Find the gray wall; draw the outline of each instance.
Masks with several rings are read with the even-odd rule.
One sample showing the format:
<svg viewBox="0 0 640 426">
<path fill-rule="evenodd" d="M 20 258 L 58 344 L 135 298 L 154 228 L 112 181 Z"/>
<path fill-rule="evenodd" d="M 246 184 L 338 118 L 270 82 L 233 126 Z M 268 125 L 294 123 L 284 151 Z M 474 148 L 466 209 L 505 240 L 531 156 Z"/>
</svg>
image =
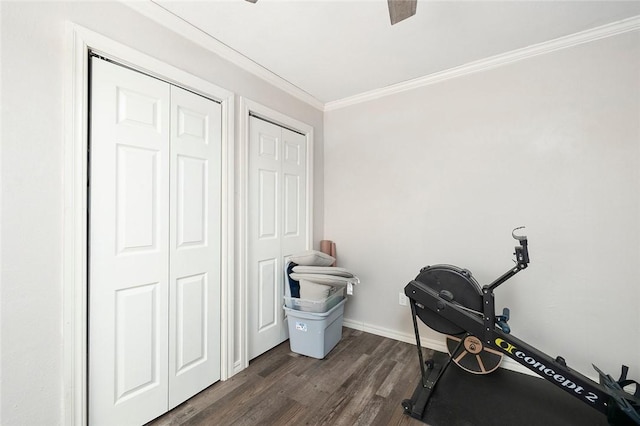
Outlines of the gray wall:
<svg viewBox="0 0 640 426">
<path fill-rule="evenodd" d="M 575 368 L 593 378 L 592 362 L 616 376 L 623 361 L 640 375 L 640 279 L 637 274 L 640 255 L 640 35 L 638 31 L 523 60 L 512 64 L 325 113 L 325 237 L 337 242 L 339 264 L 356 272 L 363 281 L 346 307 L 344 318 L 356 326 L 411 339 L 412 329 L 409 308 L 398 305 L 398 294 L 423 266 L 446 262 L 470 269 L 480 284 L 487 284 L 511 267 L 514 242 L 510 229 L 526 224 L 532 262 L 529 268 L 497 290 L 497 307 L 510 306 L 512 333 L 551 355 L 561 354 Z M 442 346 L 443 337 L 425 330 L 425 336 Z"/>
<path fill-rule="evenodd" d="M 63 422 L 63 341 L 62 296 L 64 127 L 65 123 L 64 87 L 69 76 L 64 73 L 70 45 L 65 37 L 65 21 L 76 23 L 236 93 L 313 126 L 315 134 L 315 241 L 322 238 L 323 209 L 322 164 L 323 142 L 323 113 L 298 100 L 258 78 L 147 19 L 118 2 L 4 2 L 0 3 L 2 52 L 2 224 L 1 355 L 1 388 L 0 425 L 55 425 Z"/>
</svg>

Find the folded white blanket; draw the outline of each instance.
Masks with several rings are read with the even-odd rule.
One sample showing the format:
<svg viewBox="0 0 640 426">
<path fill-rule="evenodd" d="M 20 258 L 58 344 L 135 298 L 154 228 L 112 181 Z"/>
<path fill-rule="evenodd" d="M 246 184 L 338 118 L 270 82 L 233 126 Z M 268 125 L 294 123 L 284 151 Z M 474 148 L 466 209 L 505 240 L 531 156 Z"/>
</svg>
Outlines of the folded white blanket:
<svg viewBox="0 0 640 426">
<path fill-rule="evenodd" d="M 306 274 L 321 274 L 335 276 L 346 277 L 350 278 L 355 276 L 351 272 L 346 269 L 341 267 L 319 266 L 306 266 L 298 265 L 293 268 L 293 272 L 297 273 Z"/>
<path fill-rule="evenodd" d="M 306 280 L 300 279 L 300 298 L 303 299 L 317 301 L 324 301 L 335 291 L 334 287 L 327 285 L 314 283 Z"/>
<path fill-rule="evenodd" d="M 307 251 L 292 255 L 289 258 L 290 261 L 295 263 L 298 265 L 329 266 L 335 262 L 335 258 L 319 251 L 313 250 L 309 250 Z"/>
<path fill-rule="evenodd" d="M 291 278 L 297 281 L 304 280 L 312 282 L 318 284 L 323 284 L 333 286 L 345 286 L 349 283 L 355 284 L 359 283 L 359 279 L 356 277 L 344 277 L 333 275 L 320 274 L 300 273 L 294 272 L 290 274 Z"/>
</svg>

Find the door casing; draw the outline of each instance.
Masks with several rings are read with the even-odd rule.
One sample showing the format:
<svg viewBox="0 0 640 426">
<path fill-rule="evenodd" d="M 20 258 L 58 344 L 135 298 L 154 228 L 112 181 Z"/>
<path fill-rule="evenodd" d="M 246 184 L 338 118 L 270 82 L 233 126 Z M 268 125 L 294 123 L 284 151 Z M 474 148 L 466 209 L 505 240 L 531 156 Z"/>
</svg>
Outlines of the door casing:
<svg viewBox="0 0 640 426">
<path fill-rule="evenodd" d="M 221 267 L 221 379 L 224 380 L 234 374 L 234 349 L 236 336 L 234 332 L 234 228 L 235 224 L 234 177 L 234 94 L 209 82 L 73 23 L 66 23 L 67 53 L 67 78 L 65 90 L 64 226 L 63 267 L 63 303 L 64 425 L 86 425 L 88 421 L 87 414 L 87 349 L 88 345 L 87 330 L 87 203 L 88 96 L 89 84 L 89 51 L 140 71 L 220 102 L 222 107 L 222 202 L 224 207 L 222 211 L 221 254 L 223 261 Z"/>
</svg>

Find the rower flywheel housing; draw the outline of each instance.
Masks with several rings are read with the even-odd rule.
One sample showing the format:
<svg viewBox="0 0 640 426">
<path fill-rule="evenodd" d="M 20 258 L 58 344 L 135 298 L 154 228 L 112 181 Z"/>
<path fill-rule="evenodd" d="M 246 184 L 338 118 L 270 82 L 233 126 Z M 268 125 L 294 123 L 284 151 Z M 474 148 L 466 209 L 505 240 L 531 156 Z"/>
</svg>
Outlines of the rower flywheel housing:
<svg viewBox="0 0 640 426">
<path fill-rule="evenodd" d="M 478 312 L 482 312 L 482 295 L 480 286 L 469 271 L 452 265 L 436 265 L 423 268 L 415 279 L 438 293 L 445 291 L 449 292 L 453 297 L 453 301 L 463 307 Z M 426 325 L 434 330 L 444 334 L 455 335 L 463 334 L 466 330 L 446 319 L 436 312 L 426 309 L 418 309 L 417 314 Z"/>
</svg>

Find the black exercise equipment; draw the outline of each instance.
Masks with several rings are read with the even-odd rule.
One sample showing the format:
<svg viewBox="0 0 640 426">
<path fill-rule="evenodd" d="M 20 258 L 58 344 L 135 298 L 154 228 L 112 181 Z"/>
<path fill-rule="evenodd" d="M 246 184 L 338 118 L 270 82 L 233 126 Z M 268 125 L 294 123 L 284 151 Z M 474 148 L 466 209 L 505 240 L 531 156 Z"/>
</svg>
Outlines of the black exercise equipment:
<svg viewBox="0 0 640 426">
<path fill-rule="evenodd" d="M 600 383 L 596 383 L 587 377 L 569 368 L 562 357 L 553 358 L 523 341 L 511 336 L 508 323 L 510 312 L 506 307 L 501 315 L 495 315 L 494 290 L 519 272 L 527 268 L 529 260 L 527 236 L 516 235 L 517 227 L 511 234 L 520 243 L 515 247 L 516 265 L 488 285 L 481 288 L 468 270 L 449 265 L 426 266 L 403 290 L 410 301 L 411 310 L 422 377 L 411 398 L 401 402 L 406 415 L 423 420 L 428 401 L 435 389 L 439 379 L 452 362 L 467 371 L 476 374 L 487 374 L 498 368 L 503 355 L 510 357 L 528 369 L 594 409 L 606 415 L 611 425 L 640 424 L 640 386 L 635 382 L 626 378 L 628 367 L 623 366 L 621 377 L 617 381 L 594 366 L 600 377 Z M 446 340 L 448 356 L 440 353 L 425 362 L 421 348 L 417 318 L 434 330 L 447 335 Z M 636 387 L 633 395 L 622 388 L 633 383 Z"/>
</svg>

